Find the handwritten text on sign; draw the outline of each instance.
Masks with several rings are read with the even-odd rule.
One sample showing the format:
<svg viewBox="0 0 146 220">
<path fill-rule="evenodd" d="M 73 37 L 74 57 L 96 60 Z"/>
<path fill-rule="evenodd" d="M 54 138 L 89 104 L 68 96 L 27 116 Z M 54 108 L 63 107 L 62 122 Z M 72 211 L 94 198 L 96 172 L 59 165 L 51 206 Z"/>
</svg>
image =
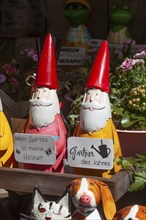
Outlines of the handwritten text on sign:
<svg viewBox="0 0 146 220">
<path fill-rule="evenodd" d="M 85 138 L 75 137 L 72 137 L 68 138 L 68 162 L 70 166 L 75 167 L 89 168 L 96 169 L 112 169 L 113 167 L 113 154 L 114 156 L 113 147 L 113 141 L 110 139 L 87 138 Z"/>
<path fill-rule="evenodd" d="M 76 65 L 79 66 L 77 65 L 81 65 L 83 64 L 83 60 L 85 56 L 85 48 L 81 47 L 62 47 L 62 48 L 59 55 L 59 59 L 57 63 L 59 65 L 74 65 L 72 66 Z"/>
<path fill-rule="evenodd" d="M 16 161 L 26 163 L 41 164 L 45 164 L 50 165 L 55 163 L 56 159 L 55 151 L 54 140 L 52 136 L 48 136 L 32 134 L 27 134 L 15 133 L 14 136 L 14 153 Z"/>
</svg>

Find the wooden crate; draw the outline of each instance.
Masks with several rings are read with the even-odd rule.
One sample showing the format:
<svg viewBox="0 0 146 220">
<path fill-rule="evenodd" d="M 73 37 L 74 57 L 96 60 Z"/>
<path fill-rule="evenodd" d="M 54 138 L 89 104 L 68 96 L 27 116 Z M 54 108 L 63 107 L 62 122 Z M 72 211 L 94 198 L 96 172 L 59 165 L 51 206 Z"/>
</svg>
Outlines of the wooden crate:
<svg viewBox="0 0 146 220">
<path fill-rule="evenodd" d="M 1 169 L 0 167 L 0 188 L 2 188 L 6 190 L 9 190 L 20 193 L 31 193 L 33 192 L 33 188 L 36 186 L 41 190 L 43 194 L 48 195 L 60 196 L 64 192 L 67 185 L 74 179 L 78 178 L 85 177 L 85 176 L 71 174 L 63 173 L 65 174 L 55 173 L 48 173 L 40 171 L 35 171 L 22 169 L 14 168 L 6 168 L 2 167 Z M 115 174 L 114 174 L 112 178 L 108 179 L 103 178 L 99 177 L 91 177 L 90 175 L 91 178 L 98 179 L 106 183 L 109 187 L 113 195 L 115 201 L 117 201 L 126 193 L 128 188 L 130 184 L 130 177 L 127 171 L 121 171 Z"/>
</svg>

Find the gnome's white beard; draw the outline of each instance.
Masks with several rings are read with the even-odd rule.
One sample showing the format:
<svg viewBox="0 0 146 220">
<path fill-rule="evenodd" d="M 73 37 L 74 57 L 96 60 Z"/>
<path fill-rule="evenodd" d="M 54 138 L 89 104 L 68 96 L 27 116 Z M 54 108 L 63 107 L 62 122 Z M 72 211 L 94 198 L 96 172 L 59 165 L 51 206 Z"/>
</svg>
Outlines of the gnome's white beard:
<svg viewBox="0 0 146 220">
<path fill-rule="evenodd" d="M 105 94 L 104 100 L 102 105 L 98 105 L 96 101 L 90 102 L 84 102 L 81 104 L 80 117 L 80 126 L 81 128 L 89 133 L 96 131 L 97 131 L 102 128 L 104 128 L 108 119 L 111 118 L 111 111 L 110 104 L 108 96 L 108 94 Z"/>
<path fill-rule="evenodd" d="M 59 114 L 60 114 L 59 102 L 57 97 L 54 97 L 52 102 L 48 101 L 45 100 L 41 98 L 42 99 L 36 100 L 38 99 L 32 100 L 34 99 L 30 100 L 30 109 L 29 113 L 32 123 L 33 126 L 37 128 L 45 127 L 47 126 L 54 121 L 56 115 Z"/>
</svg>

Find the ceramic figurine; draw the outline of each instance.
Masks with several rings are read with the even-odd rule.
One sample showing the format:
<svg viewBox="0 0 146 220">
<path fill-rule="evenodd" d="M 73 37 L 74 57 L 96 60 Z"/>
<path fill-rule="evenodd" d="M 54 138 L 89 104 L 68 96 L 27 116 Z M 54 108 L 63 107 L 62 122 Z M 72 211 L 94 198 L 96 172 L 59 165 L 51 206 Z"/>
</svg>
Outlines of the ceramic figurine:
<svg viewBox="0 0 146 220">
<path fill-rule="evenodd" d="M 92 68 L 85 88 L 85 92 L 83 100 L 81 104 L 80 113 L 80 121 L 76 128 L 74 132 L 74 136 L 78 137 L 91 138 L 101 138 L 110 139 L 113 141 L 114 155 L 114 159 L 122 155 L 118 135 L 112 120 L 111 112 L 111 108 L 109 98 L 109 79 L 110 67 L 109 56 L 108 43 L 105 39 L 100 47 Z M 74 172 L 78 174 L 88 175 L 99 176 L 110 178 L 113 173 L 120 171 L 120 166 L 114 163 L 114 169 L 106 171 L 102 170 L 79 168 L 74 168 Z"/>
<path fill-rule="evenodd" d="M 117 212 L 114 217 L 113 220 L 121 220 L 126 219 L 124 220 L 128 219 L 126 220 L 131 219 L 131 220 L 133 219 L 142 220 L 146 219 L 146 206 L 145 206 L 134 204 L 135 205 L 130 205 L 123 208 L 118 211 Z"/>
<path fill-rule="evenodd" d="M 86 26 L 87 21 L 88 22 L 91 12 L 91 8 L 89 4 L 86 0 L 68 0 L 65 5 L 64 10 L 64 14 L 65 16 L 71 24 L 71 27 L 70 27 L 68 32 L 66 41 L 65 42 L 65 46 L 84 47 L 87 49 L 89 48 L 89 41 L 91 38 L 90 34 Z"/>
<path fill-rule="evenodd" d="M 8 121 L 3 111 L 2 103 L 0 97 L 0 167 L 8 167 L 13 168 L 11 167 L 16 167 L 17 164 L 14 158 L 14 146 L 12 132 Z"/>
<path fill-rule="evenodd" d="M 21 213 L 21 218 L 28 220 L 26 219 L 44 220 L 65 220 L 71 220 L 70 210 L 69 205 L 71 204 L 67 204 L 67 194 L 63 195 L 59 198 L 57 202 L 47 200 L 45 197 L 37 187 L 35 187 L 33 191 L 33 195 L 32 202 L 31 212 L 30 216 Z"/>
<path fill-rule="evenodd" d="M 111 11 L 109 18 L 111 23 L 111 29 L 108 36 L 108 40 L 110 43 L 114 43 L 121 44 L 129 39 L 131 39 L 130 33 L 128 29 L 128 24 L 132 21 L 133 17 L 133 15 L 131 11 L 129 10 L 127 6 L 125 6 L 122 8 L 116 8 L 115 5 Z"/>
<path fill-rule="evenodd" d="M 112 219 L 116 212 L 116 208 L 114 200 L 111 192 L 108 186 L 104 183 L 96 179 L 87 178 L 83 178 L 81 179 L 76 179 L 71 182 L 67 187 L 70 191 L 71 198 L 74 205 L 76 209 L 72 215 L 72 219 L 77 220 L 90 220 L 97 219 L 99 220 L 104 219 L 98 207 L 100 202 L 101 201 L 102 201 L 103 211 L 106 218 L 107 219 Z"/>
<path fill-rule="evenodd" d="M 58 84 L 57 80 L 56 65 L 54 50 L 54 47 L 51 34 L 48 34 L 45 40 L 42 51 L 40 59 L 38 66 L 36 77 L 34 84 L 34 88 L 31 99 L 29 100 L 30 104 L 29 111 L 29 117 L 23 133 L 32 134 L 39 134 L 52 136 L 56 138 L 55 144 L 56 156 L 56 160 L 55 164 L 51 165 L 28 164 L 24 164 L 24 168 L 28 169 L 32 169 L 45 171 L 52 172 L 64 172 L 63 160 L 65 156 L 66 152 L 66 139 L 67 133 L 65 125 L 62 116 L 61 117 L 59 102 L 57 94 Z"/>
</svg>

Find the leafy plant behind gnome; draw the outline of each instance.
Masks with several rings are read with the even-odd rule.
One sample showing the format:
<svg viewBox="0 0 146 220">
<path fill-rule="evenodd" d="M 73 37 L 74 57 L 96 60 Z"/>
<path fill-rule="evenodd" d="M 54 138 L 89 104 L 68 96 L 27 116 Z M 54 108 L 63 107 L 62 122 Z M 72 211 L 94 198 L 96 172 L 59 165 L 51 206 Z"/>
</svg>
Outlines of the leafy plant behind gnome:
<svg viewBox="0 0 146 220">
<path fill-rule="evenodd" d="M 125 129 L 130 127 L 133 130 L 146 130 L 146 123 L 145 119 L 146 111 L 146 59 L 146 52 L 142 51 L 141 53 L 137 53 L 131 58 L 126 58 L 120 66 L 116 68 L 115 72 L 111 74 L 111 90 L 110 97 L 112 105 L 113 117 L 116 127 L 120 129 L 125 128 Z"/>
<path fill-rule="evenodd" d="M 123 169 L 127 170 L 128 172 L 132 174 L 132 184 L 129 186 L 128 191 L 131 192 L 141 190 L 146 186 L 146 156 L 138 154 L 137 153 L 137 158 L 130 157 L 127 159 L 126 159 L 122 157 L 116 159 L 115 162 L 123 167 Z"/>
<path fill-rule="evenodd" d="M 132 48 L 133 41 L 125 42 L 120 50 L 116 51 L 115 49 L 110 48 L 110 92 L 109 96 L 111 104 L 112 110 L 112 117 L 115 125 L 117 129 L 138 130 L 146 130 L 146 122 L 145 118 L 146 112 L 146 52 L 143 48 L 138 50 Z M 86 84 L 88 77 L 97 53 L 98 52 L 94 50 L 90 50 L 87 54 L 85 61 L 84 67 L 78 68 L 76 72 L 71 72 L 71 78 L 68 79 L 68 88 L 71 92 L 71 96 L 73 100 L 70 113 L 69 112 L 68 119 L 69 123 L 72 129 L 79 123 L 79 119 L 80 105 L 84 92 L 84 88 Z"/>
</svg>

